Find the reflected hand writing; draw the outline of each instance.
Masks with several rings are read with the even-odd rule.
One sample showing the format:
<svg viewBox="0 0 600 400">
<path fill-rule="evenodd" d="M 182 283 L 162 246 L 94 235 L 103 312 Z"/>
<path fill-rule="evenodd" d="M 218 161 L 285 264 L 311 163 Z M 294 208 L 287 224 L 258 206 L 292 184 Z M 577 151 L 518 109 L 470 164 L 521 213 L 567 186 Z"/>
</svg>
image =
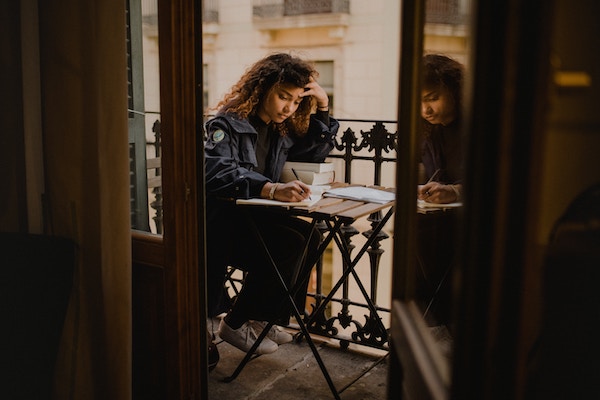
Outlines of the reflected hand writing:
<svg viewBox="0 0 600 400">
<path fill-rule="evenodd" d="M 419 185 L 417 191 L 418 199 L 431 203 L 435 203 L 440 204 L 448 203 L 456 201 L 456 192 L 452 189 L 451 185 L 445 185 L 438 182 L 430 182 L 423 185 Z"/>
</svg>

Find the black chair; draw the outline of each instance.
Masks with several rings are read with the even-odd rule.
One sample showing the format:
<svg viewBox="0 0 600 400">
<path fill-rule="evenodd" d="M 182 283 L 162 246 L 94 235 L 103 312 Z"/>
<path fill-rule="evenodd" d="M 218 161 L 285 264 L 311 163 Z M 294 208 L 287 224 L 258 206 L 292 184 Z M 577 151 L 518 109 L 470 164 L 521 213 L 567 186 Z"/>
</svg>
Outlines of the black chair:
<svg viewBox="0 0 600 400">
<path fill-rule="evenodd" d="M 52 399 L 53 382 L 57 355 L 73 281 L 77 249 L 75 243 L 69 239 L 58 237 L 17 233 L 0 233 L 0 305 L 2 324 L 2 337 L 0 351 L 2 366 L 0 386 L 3 399 Z"/>
<path fill-rule="evenodd" d="M 597 336 L 600 319 L 600 184 L 588 189 L 574 200 L 554 226 L 544 264 L 544 312 L 540 335 L 532 350 L 529 367 L 527 399 L 535 400 L 595 398 L 600 392 L 600 369 L 597 364 L 600 357 L 600 341 Z"/>
<path fill-rule="evenodd" d="M 302 276 L 296 277 L 293 287 L 289 288 L 287 285 L 270 253 L 268 246 L 265 242 L 256 224 L 252 218 L 248 218 L 249 225 L 255 234 L 261 245 L 262 250 L 270 261 L 271 267 L 287 297 L 286 301 L 292 306 L 292 313 L 298 324 L 301 332 L 304 336 L 327 383 L 335 400 L 340 400 L 339 394 L 315 345 L 302 318 L 303 316 L 299 309 L 294 299 L 297 292 L 304 283 L 308 280 L 309 276 Z M 232 374 L 224 379 L 225 382 L 231 382 L 237 378 L 249 361 L 257 357 L 255 351 L 266 336 L 271 327 L 274 325 L 274 321 L 269 321 L 253 345 Z M 236 286 L 240 283 L 232 278 L 233 269 L 229 269 L 227 279 L 233 286 L 234 291 L 237 293 Z M 315 262 L 318 260 L 311 260 Z"/>
</svg>

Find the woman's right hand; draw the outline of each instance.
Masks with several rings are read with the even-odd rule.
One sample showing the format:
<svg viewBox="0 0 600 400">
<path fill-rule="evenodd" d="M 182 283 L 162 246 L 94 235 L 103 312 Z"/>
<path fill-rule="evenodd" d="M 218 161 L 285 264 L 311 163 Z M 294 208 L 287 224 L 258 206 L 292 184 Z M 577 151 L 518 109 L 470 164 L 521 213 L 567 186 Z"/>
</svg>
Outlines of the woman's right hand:
<svg viewBox="0 0 600 400">
<path fill-rule="evenodd" d="M 304 200 L 309 198 L 311 194 L 311 190 L 309 186 L 299 180 L 295 180 L 287 183 L 278 183 L 273 194 L 273 199 L 286 202 L 295 202 Z"/>
</svg>

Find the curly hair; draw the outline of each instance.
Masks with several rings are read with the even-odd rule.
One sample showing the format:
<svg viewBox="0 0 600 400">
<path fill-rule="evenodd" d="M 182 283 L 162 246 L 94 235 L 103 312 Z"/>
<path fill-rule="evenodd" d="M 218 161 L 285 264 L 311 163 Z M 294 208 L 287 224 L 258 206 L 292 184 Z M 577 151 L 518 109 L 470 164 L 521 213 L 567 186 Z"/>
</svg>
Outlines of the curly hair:
<svg viewBox="0 0 600 400">
<path fill-rule="evenodd" d="M 297 57 L 284 53 L 274 53 L 253 64 L 215 107 L 221 113 L 230 113 L 235 114 L 242 118 L 246 118 L 257 113 L 260 105 L 273 88 L 279 85 L 289 84 L 301 88 L 305 87 L 310 81 L 311 77 L 316 79 L 318 73 L 312 64 Z M 307 131 L 310 119 L 310 115 L 316 104 L 311 95 L 303 98 L 296 112 L 282 123 L 274 125 L 282 136 L 292 133 L 302 137 Z"/>
<path fill-rule="evenodd" d="M 429 54 L 422 57 L 421 89 L 426 90 L 437 90 L 441 88 L 447 89 L 454 101 L 456 110 L 461 110 L 462 106 L 462 90 L 464 71 L 463 65 L 451 58 L 443 55 L 435 54 Z M 428 121 L 423 120 L 423 128 L 426 135 L 430 134 L 433 127 Z"/>
<path fill-rule="evenodd" d="M 448 89 L 455 102 L 457 109 L 461 109 L 463 76 L 464 73 L 462 64 L 444 55 L 432 54 L 423 56 L 422 69 L 422 78 L 421 87 L 424 89 L 437 89 L 441 87 Z"/>
</svg>

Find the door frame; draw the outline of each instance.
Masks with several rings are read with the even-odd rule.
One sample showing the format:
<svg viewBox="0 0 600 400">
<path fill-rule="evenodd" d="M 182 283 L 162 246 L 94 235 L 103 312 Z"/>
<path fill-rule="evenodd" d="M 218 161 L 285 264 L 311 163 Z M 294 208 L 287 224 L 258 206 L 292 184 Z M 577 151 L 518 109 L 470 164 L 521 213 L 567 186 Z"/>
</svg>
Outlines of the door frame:
<svg viewBox="0 0 600 400">
<path fill-rule="evenodd" d="M 134 377 L 139 372 L 135 370 L 136 351 L 150 361 L 152 365 L 141 365 L 137 385 L 134 379 L 134 398 L 143 398 L 150 393 L 154 399 L 158 392 L 170 399 L 207 399 L 208 391 L 207 346 L 200 345 L 207 341 L 207 332 L 202 321 L 206 321 L 204 243 L 204 207 L 202 147 L 202 103 L 201 0 L 158 0 L 159 59 L 162 156 L 162 177 L 164 224 L 164 234 L 159 236 L 137 231 L 132 232 L 134 304 Z M 157 332 L 149 332 L 143 328 L 157 327 Z"/>
<path fill-rule="evenodd" d="M 400 136 L 397 168 L 398 208 L 395 223 L 392 332 L 389 390 L 389 398 L 414 398 L 405 389 L 424 394 L 417 398 L 495 399 L 522 398 L 526 384 L 527 342 L 531 335 L 525 323 L 531 300 L 522 289 L 538 279 L 530 272 L 540 264 L 540 250 L 536 243 L 537 213 L 535 209 L 540 191 L 539 169 L 543 159 L 542 153 L 549 84 L 553 1 L 527 4 L 514 0 L 499 3 L 472 0 L 472 47 L 464 95 L 464 119 L 467 148 L 463 220 L 459 227 L 459 284 L 455 286 L 455 333 L 450 381 L 445 382 L 444 367 L 439 367 L 439 355 L 428 339 L 416 340 L 411 332 L 417 331 L 422 322 L 412 303 L 415 277 L 413 218 L 416 193 L 416 124 L 419 119 L 418 76 L 417 65 L 421 58 L 424 0 L 403 3 L 401 22 L 401 58 L 399 104 L 399 129 L 408 134 Z M 425 366 L 415 370 L 414 365 Z"/>
</svg>

